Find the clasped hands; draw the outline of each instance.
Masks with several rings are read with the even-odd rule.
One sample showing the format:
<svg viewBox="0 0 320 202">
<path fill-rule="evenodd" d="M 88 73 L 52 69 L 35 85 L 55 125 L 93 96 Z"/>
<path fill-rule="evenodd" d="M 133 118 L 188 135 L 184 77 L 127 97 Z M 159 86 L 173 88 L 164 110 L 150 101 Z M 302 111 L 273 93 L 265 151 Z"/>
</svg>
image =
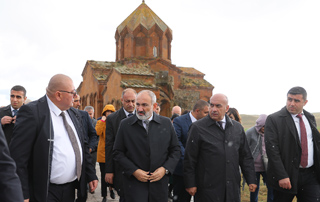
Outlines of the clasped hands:
<svg viewBox="0 0 320 202">
<path fill-rule="evenodd" d="M 165 174 L 166 171 L 164 167 L 160 167 L 153 172 L 152 173 L 148 171 L 144 171 L 140 169 L 137 169 L 133 174 L 136 178 L 137 179 L 142 182 L 146 182 L 150 181 L 151 182 L 155 182 L 161 180 Z"/>
</svg>

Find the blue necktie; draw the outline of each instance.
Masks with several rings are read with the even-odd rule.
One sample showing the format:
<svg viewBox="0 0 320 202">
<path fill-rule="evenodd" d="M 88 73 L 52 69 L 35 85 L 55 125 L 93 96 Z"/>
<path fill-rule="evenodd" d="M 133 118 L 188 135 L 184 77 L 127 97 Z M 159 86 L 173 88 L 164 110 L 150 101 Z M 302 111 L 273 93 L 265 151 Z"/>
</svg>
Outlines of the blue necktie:
<svg viewBox="0 0 320 202">
<path fill-rule="evenodd" d="M 15 109 L 13 111 L 13 116 L 17 116 L 16 115 L 18 111 L 19 110 Z"/>
<path fill-rule="evenodd" d="M 127 117 L 131 117 L 133 114 L 134 113 L 129 113 Z"/>
</svg>

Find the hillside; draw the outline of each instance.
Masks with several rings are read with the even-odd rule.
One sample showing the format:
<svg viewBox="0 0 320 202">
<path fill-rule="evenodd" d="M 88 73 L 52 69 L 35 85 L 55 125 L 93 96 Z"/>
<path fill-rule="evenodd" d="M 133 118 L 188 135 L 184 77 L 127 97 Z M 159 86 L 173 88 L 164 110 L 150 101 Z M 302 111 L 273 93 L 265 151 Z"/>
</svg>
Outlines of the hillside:
<svg viewBox="0 0 320 202">
<path fill-rule="evenodd" d="M 241 114 L 242 124 L 245 130 L 246 130 L 255 125 L 255 122 L 259 116 L 260 115 L 251 115 Z M 313 113 L 313 114 L 315 117 L 317 124 L 319 130 L 320 128 L 320 112 L 315 112 L 317 113 Z"/>
</svg>

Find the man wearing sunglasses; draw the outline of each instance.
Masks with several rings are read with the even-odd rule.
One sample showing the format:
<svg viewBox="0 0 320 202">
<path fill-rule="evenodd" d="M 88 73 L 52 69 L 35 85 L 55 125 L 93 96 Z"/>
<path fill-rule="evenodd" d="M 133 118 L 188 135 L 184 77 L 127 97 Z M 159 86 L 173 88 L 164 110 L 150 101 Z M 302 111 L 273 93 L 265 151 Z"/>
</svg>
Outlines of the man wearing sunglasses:
<svg viewBox="0 0 320 202">
<path fill-rule="evenodd" d="M 0 109 L 0 113 L 1 125 L 5 135 L 8 145 L 10 144 L 11 139 L 16 118 L 16 115 L 21 106 L 24 104 L 27 98 L 26 95 L 26 90 L 23 86 L 17 85 L 13 87 L 12 86 L 10 93 L 10 100 L 11 104 L 5 107 L 1 108 Z"/>
</svg>

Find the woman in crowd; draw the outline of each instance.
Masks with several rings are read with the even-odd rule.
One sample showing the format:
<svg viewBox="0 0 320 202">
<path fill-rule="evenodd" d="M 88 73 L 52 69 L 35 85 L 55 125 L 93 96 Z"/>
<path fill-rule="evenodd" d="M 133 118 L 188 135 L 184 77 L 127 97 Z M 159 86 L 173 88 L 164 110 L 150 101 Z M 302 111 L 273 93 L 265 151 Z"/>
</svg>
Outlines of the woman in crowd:
<svg viewBox="0 0 320 202">
<path fill-rule="evenodd" d="M 97 162 L 99 163 L 101 174 L 101 194 L 103 198 L 102 202 L 106 202 L 107 192 L 107 188 L 108 184 L 106 183 L 104 179 L 105 173 L 105 163 L 105 140 L 106 122 L 107 116 L 114 112 L 115 110 L 114 106 L 110 104 L 109 104 L 104 107 L 104 108 L 102 112 L 102 116 L 100 120 L 97 123 L 95 128 L 98 136 L 100 137 L 99 140 L 97 152 Z M 115 195 L 113 190 L 111 186 L 109 186 L 110 196 L 110 197 L 114 199 Z"/>
</svg>

